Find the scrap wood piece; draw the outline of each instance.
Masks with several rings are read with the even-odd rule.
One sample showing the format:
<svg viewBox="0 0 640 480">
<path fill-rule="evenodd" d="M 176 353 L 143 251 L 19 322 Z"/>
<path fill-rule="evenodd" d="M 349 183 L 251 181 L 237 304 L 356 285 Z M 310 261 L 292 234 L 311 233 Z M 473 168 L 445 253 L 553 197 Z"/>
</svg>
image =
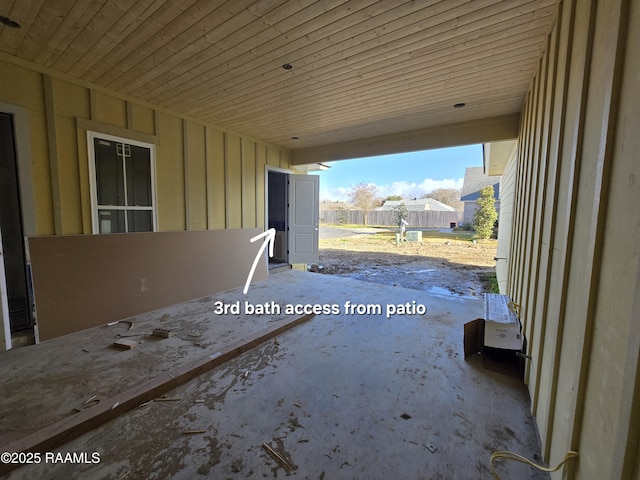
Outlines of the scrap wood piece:
<svg viewBox="0 0 640 480">
<path fill-rule="evenodd" d="M 175 334 L 176 333 L 168 329 L 160 328 L 154 328 L 152 332 L 152 336 L 165 338 L 169 338 L 174 336 Z"/>
<path fill-rule="evenodd" d="M 207 432 L 207 430 L 186 430 L 182 432 L 184 435 L 197 434 L 202 434 Z"/>
<path fill-rule="evenodd" d="M 140 342 L 132 340 L 129 340 L 125 338 L 121 338 L 116 341 L 115 341 L 113 345 L 118 348 L 123 349 L 132 349 L 138 346 L 139 346 Z"/>
<path fill-rule="evenodd" d="M 128 320 L 117 320 L 119 321 L 115 321 L 107 323 L 107 326 L 112 326 L 121 323 L 125 323 L 129 324 L 128 330 L 131 330 L 133 326 L 133 322 Z"/>
<path fill-rule="evenodd" d="M 265 443 L 262 444 L 263 449 L 267 451 L 280 465 L 288 471 L 294 469 L 294 467 L 285 459 L 274 450 L 271 447 Z"/>
<path fill-rule="evenodd" d="M 93 395 L 93 396 L 86 400 L 81 407 L 77 407 L 73 408 L 72 412 L 75 413 L 79 413 L 84 409 L 89 408 L 96 405 L 100 403 L 100 399 L 96 397 L 98 396 L 97 395 Z"/>
</svg>

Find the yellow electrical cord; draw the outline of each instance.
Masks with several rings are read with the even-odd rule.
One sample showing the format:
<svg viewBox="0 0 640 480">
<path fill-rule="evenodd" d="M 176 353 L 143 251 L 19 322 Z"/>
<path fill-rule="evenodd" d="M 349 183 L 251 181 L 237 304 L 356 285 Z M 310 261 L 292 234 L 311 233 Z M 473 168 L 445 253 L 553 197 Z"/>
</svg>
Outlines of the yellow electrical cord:
<svg viewBox="0 0 640 480">
<path fill-rule="evenodd" d="M 509 301 L 507 305 L 508 309 L 513 312 L 519 317 L 520 315 L 520 305 L 512 301 Z"/>
<path fill-rule="evenodd" d="M 503 458 L 516 461 L 527 464 L 539 470 L 550 473 L 559 470 L 566 462 L 572 458 L 576 458 L 579 456 L 578 452 L 573 451 L 569 451 L 558 465 L 554 468 L 545 467 L 537 464 L 520 455 L 507 451 L 498 451 L 491 454 L 490 463 L 491 472 L 495 480 L 501 480 L 494 468 L 493 461 L 498 458 Z"/>
</svg>

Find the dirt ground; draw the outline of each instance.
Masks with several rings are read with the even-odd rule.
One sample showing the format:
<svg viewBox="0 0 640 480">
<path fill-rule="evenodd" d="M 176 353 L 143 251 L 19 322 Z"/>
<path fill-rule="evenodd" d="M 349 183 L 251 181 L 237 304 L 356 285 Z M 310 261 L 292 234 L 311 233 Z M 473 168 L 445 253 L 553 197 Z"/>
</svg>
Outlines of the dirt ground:
<svg viewBox="0 0 640 480">
<path fill-rule="evenodd" d="M 419 242 L 403 242 L 396 244 L 394 232 L 382 232 L 378 233 L 362 232 L 356 233 L 346 230 L 345 237 L 324 239 L 320 240 L 320 263 L 310 269 L 314 272 L 344 276 L 365 281 L 426 291 L 436 295 L 466 297 L 477 297 L 491 289 L 491 274 L 495 273 L 496 240 L 473 240 L 468 232 L 457 234 L 453 232 L 423 232 L 423 240 Z"/>
</svg>

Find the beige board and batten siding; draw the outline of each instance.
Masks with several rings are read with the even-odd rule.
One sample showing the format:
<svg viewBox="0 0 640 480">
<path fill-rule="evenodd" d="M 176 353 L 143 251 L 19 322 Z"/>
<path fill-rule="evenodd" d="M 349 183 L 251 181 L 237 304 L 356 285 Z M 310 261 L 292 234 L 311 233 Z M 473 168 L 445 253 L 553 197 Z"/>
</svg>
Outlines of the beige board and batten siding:
<svg viewBox="0 0 640 480">
<path fill-rule="evenodd" d="M 640 162 L 636 161 L 640 146 L 640 95 L 640 2 L 566 0 L 559 5 L 559 14 L 523 108 L 518 153 L 504 171 L 506 177 L 515 173 L 515 196 L 513 200 L 512 234 L 500 237 L 499 242 L 510 241 L 506 292 L 522 306 L 521 318 L 531 358 L 525 378 L 531 396 L 532 410 L 541 436 L 544 460 L 555 465 L 570 450 L 577 450 L 581 456 L 551 478 L 606 479 L 639 478 L 640 365 L 640 217 Z"/>
<path fill-rule="evenodd" d="M 266 163 L 283 168 L 290 168 L 290 152 L 255 139 L 231 132 L 69 77 L 1 53 L 0 58 L 0 102 L 25 109 L 28 119 L 31 158 L 19 160 L 29 162 L 33 184 L 33 197 L 21 199 L 33 204 L 35 235 L 83 234 L 92 233 L 90 188 L 86 131 L 91 131 L 154 144 L 156 152 L 156 178 L 158 231 L 170 231 L 233 228 L 264 228 L 264 171 Z"/>
<path fill-rule="evenodd" d="M 0 53 L 0 104 L 16 116 L 17 137 L 27 138 L 28 149 L 18 144 L 18 160 L 21 174 L 28 173 L 30 188 L 22 190 L 23 219 L 28 237 L 38 237 L 39 252 L 50 252 L 54 244 L 74 242 L 74 235 L 93 234 L 90 169 L 87 131 L 153 145 L 155 152 L 155 169 L 157 228 L 160 232 L 184 232 L 179 238 L 185 251 L 216 252 L 230 250 L 242 252 L 237 263 L 237 276 L 217 276 L 210 282 L 191 283 L 197 276 L 182 279 L 187 287 L 178 298 L 162 294 L 163 290 L 175 284 L 179 270 L 146 271 L 139 262 L 147 259 L 147 266 L 164 264 L 163 258 L 150 259 L 142 255 L 137 236 L 118 235 L 119 259 L 131 267 L 126 271 L 110 268 L 115 262 L 102 261 L 92 272 L 109 288 L 90 290 L 85 282 L 78 281 L 82 272 L 60 285 L 85 302 L 89 309 L 76 308 L 82 315 L 72 321 L 54 307 L 61 296 L 54 290 L 55 282 L 41 272 L 62 272 L 55 266 L 56 256 L 34 255 L 32 261 L 38 326 L 42 340 L 93 326 L 98 322 L 118 320 L 122 317 L 165 306 L 167 301 L 179 301 L 239 286 L 249 268 L 245 263 L 255 255 L 243 252 L 241 245 L 253 246 L 245 237 L 264 228 L 264 171 L 268 160 L 275 161 L 279 167 L 288 168 L 290 156 L 288 151 L 113 92 Z M 100 298 L 122 298 L 126 310 L 102 307 L 107 316 L 89 314 L 92 305 L 100 305 Z M 108 259 L 110 245 L 87 239 L 93 258 Z M 216 267 L 219 255 L 202 260 L 211 272 L 229 270 Z M 242 239 L 204 230 L 241 229 Z M 144 236 L 150 249 L 167 237 Z M 141 277 L 131 282 L 132 275 Z"/>
<path fill-rule="evenodd" d="M 498 283 L 500 294 L 506 294 L 507 286 L 508 267 L 510 260 L 510 238 L 512 234 L 513 202 L 514 204 L 515 184 L 516 164 L 512 156 L 502 176 L 500 184 L 500 206 L 498 236 L 498 245 L 496 253 L 496 276 Z"/>
</svg>

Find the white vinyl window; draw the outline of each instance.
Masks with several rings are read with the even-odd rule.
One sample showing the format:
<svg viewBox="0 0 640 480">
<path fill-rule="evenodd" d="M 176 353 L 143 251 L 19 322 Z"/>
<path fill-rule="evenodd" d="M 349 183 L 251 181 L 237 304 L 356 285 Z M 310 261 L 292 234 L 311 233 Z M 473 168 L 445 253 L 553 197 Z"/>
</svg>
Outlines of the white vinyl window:
<svg viewBox="0 0 640 480">
<path fill-rule="evenodd" d="M 156 231 L 155 181 L 155 145 L 93 132 L 87 132 L 91 188 L 93 233 L 118 233 Z"/>
</svg>

